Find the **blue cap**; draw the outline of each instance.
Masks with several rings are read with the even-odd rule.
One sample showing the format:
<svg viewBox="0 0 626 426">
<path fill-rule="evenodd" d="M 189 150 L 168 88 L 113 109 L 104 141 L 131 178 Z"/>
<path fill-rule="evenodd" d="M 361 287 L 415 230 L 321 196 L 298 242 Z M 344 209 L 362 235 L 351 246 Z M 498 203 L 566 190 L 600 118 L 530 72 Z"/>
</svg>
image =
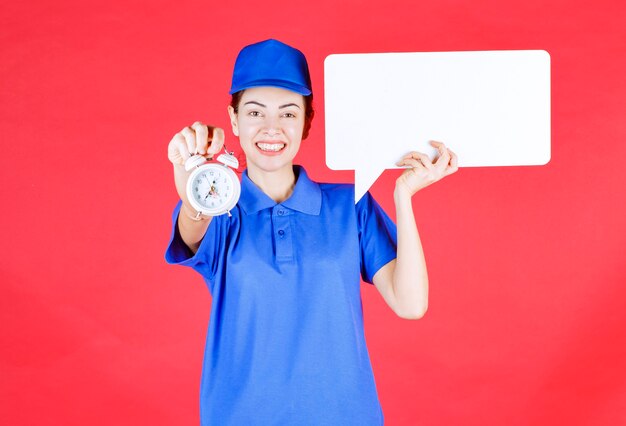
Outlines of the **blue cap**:
<svg viewBox="0 0 626 426">
<path fill-rule="evenodd" d="M 311 81 L 307 61 L 302 52 L 277 40 L 271 39 L 243 47 L 236 60 L 232 80 L 232 84 L 229 95 L 251 87 L 268 86 L 283 88 L 307 96 L 311 94 Z"/>
</svg>

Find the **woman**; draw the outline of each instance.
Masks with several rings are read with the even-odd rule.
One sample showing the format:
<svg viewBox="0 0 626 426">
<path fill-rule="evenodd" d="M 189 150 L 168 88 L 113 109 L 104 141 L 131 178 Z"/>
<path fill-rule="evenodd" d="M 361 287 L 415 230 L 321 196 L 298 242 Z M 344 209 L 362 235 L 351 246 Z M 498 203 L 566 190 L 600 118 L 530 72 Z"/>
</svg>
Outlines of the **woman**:
<svg viewBox="0 0 626 426">
<path fill-rule="evenodd" d="M 456 156 L 441 143 L 434 143 L 440 154 L 434 163 L 426 155 L 412 151 L 397 164 L 408 168 L 395 184 L 394 197 L 397 214 L 397 228 L 368 193 L 354 206 L 354 185 L 317 183 L 310 180 L 304 169 L 292 163 L 313 118 L 311 86 L 308 67 L 303 53 L 274 39 L 246 46 L 237 57 L 231 90 L 232 101 L 228 109 L 232 129 L 246 155 L 247 169 L 243 174 L 241 197 L 231 216 L 198 217 L 185 196 L 187 175 L 183 163 L 191 154 L 216 155 L 224 145 L 224 130 L 197 122 L 173 136 L 167 153 L 174 166 L 175 184 L 181 199 L 174 212 L 174 231 L 166 255 L 168 262 L 192 267 L 202 274 L 213 296 L 201 385 L 201 424 L 238 425 L 321 425 L 332 424 L 377 425 L 384 424 L 363 331 L 360 278 L 375 285 L 388 305 L 402 318 L 419 319 L 427 310 L 428 282 L 425 262 L 412 210 L 411 198 L 418 190 L 458 170 Z"/>
</svg>

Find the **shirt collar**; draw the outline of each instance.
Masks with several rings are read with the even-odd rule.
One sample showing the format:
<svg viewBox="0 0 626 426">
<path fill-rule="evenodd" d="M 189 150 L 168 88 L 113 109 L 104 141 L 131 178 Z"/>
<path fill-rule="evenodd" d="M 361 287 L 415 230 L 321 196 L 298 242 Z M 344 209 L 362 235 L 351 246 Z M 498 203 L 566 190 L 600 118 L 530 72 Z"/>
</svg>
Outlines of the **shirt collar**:
<svg viewBox="0 0 626 426">
<path fill-rule="evenodd" d="M 293 192 L 290 197 L 281 204 L 287 208 L 311 215 L 319 215 L 321 208 L 321 190 L 318 184 L 310 180 L 304 168 L 300 166 L 294 166 L 294 171 L 298 177 Z M 274 207 L 278 204 L 267 195 L 249 179 L 247 170 L 242 174 L 241 189 L 241 194 L 238 203 L 246 214 L 252 214 L 268 208 Z"/>
</svg>

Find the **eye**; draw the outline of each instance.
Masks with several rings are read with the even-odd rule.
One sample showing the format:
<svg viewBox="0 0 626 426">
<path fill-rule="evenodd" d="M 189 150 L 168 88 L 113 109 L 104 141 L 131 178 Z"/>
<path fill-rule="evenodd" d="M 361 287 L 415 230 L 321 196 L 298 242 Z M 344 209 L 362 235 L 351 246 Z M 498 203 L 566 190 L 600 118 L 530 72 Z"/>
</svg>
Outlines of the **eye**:
<svg viewBox="0 0 626 426">
<path fill-rule="evenodd" d="M 283 115 L 283 117 L 288 118 L 294 118 L 297 116 L 294 113 L 290 112 L 285 112 Z"/>
<path fill-rule="evenodd" d="M 248 112 L 248 115 L 252 117 L 259 117 L 261 116 L 261 112 L 256 110 L 253 110 Z"/>
</svg>

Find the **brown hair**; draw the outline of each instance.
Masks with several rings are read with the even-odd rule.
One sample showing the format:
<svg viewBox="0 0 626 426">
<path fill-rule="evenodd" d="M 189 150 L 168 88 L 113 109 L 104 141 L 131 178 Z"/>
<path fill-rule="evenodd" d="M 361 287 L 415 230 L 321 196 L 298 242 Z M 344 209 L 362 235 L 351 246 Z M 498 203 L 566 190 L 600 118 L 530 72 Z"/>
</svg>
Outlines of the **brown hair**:
<svg viewBox="0 0 626 426">
<path fill-rule="evenodd" d="M 313 94 L 307 96 L 303 96 L 304 100 L 305 118 L 303 133 L 302 138 L 304 141 L 308 136 L 312 121 L 315 113 L 313 107 Z M 238 114 L 238 107 L 242 96 L 245 90 L 245 89 L 238 92 L 232 94 L 230 105 L 234 110 Z"/>
</svg>

